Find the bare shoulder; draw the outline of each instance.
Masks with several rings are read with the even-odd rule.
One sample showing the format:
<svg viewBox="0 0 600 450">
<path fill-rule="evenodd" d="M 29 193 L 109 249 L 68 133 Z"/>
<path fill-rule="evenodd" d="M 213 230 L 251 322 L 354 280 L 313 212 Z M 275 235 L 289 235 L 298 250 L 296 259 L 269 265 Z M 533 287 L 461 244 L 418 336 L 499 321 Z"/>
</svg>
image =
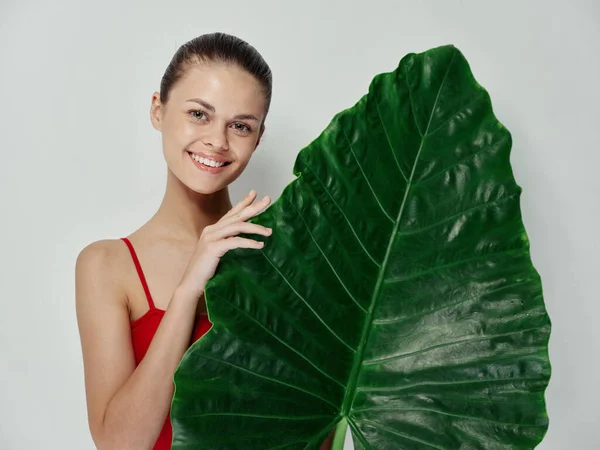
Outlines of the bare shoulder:
<svg viewBox="0 0 600 450">
<path fill-rule="evenodd" d="M 112 263 L 116 262 L 121 256 L 122 250 L 124 247 L 124 243 L 119 239 L 101 239 L 87 244 L 78 254 L 76 265 L 108 263 L 108 267 Z"/>
<path fill-rule="evenodd" d="M 102 422 L 108 403 L 117 390 L 124 384 L 135 368 L 135 360 L 132 344 L 126 292 L 124 288 L 122 269 L 124 258 L 128 251 L 124 243 L 117 239 L 106 239 L 93 242 L 85 246 L 77 256 L 75 272 L 75 293 L 76 313 L 82 349 L 89 423 L 93 436 L 100 436 L 102 432 Z"/>
<path fill-rule="evenodd" d="M 126 303 L 126 296 L 123 281 L 121 277 L 124 257 L 125 244 L 119 239 L 102 239 L 87 244 L 79 253 L 76 260 L 75 271 L 76 291 L 80 293 L 91 290 L 98 292 L 105 292 L 110 291 L 110 295 L 104 298 Z M 94 298 L 86 295 L 76 295 L 76 299 L 79 304 L 82 300 Z"/>
</svg>

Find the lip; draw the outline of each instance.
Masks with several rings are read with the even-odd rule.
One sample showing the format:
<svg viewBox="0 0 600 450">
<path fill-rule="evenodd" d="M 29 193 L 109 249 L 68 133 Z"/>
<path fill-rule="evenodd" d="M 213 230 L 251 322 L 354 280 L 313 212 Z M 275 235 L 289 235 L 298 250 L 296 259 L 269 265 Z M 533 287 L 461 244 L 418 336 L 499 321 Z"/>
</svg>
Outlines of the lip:
<svg viewBox="0 0 600 450">
<path fill-rule="evenodd" d="M 193 153 L 189 151 L 185 153 L 187 153 L 191 162 L 200 170 L 207 173 L 216 174 L 221 172 L 225 170 L 228 166 L 229 165 L 225 165 L 220 167 L 212 167 L 204 165 L 201 163 L 193 159 L 191 155 Z M 203 154 L 200 154 L 200 156 L 204 156 Z M 194 154 L 198 155 L 199 154 L 195 153 Z M 205 156 L 206 157 L 208 158 L 208 156 Z"/>
<path fill-rule="evenodd" d="M 188 153 L 190 153 L 209 159 L 219 162 L 231 162 L 230 160 L 221 156 L 215 155 L 210 155 L 203 152 L 196 152 L 188 151 Z"/>
</svg>

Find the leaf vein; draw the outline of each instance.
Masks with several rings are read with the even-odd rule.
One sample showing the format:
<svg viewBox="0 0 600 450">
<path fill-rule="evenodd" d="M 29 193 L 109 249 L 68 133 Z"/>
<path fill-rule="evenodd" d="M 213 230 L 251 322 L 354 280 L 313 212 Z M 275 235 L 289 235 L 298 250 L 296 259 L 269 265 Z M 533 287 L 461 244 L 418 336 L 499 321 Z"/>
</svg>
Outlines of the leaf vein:
<svg viewBox="0 0 600 450">
<path fill-rule="evenodd" d="M 416 127 L 419 134 L 423 139 L 424 135 L 421 131 L 419 125 L 415 112 L 414 103 L 412 95 L 412 91 L 410 85 L 410 83 L 408 73 L 407 66 L 405 63 L 404 67 L 405 77 L 407 88 L 409 95 L 411 110 L 414 122 Z"/>
<path fill-rule="evenodd" d="M 361 165 L 353 149 L 352 145 L 349 140 L 344 128 L 343 129 L 343 124 L 340 124 L 340 127 L 345 138 L 347 142 L 351 152 L 360 170 L 362 175 L 373 195 L 377 203 L 384 214 L 389 220 L 394 225 L 394 221 L 384 208 L 374 190 Z"/>
<path fill-rule="evenodd" d="M 545 328 L 548 326 L 546 325 L 543 326 L 514 331 L 507 333 L 491 335 L 487 335 L 483 337 L 459 340 L 460 341 L 447 342 L 435 345 L 422 349 L 407 353 L 370 360 L 363 361 L 363 365 L 370 365 L 387 362 L 413 356 L 419 354 L 425 353 L 429 351 L 454 345 L 491 340 L 496 338 L 510 336 L 515 334 L 524 333 Z"/>
<path fill-rule="evenodd" d="M 414 383 L 402 386 L 397 386 L 391 387 L 387 386 L 377 387 L 358 387 L 357 391 L 364 392 L 391 392 L 396 393 L 416 387 L 425 386 L 449 386 L 469 384 L 502 382 L 533 381 L 544 381 L 543 379 L 537 378 L 524 378 L 513 377 L 509 378 L 486 378 L 471 380 L 447 381 L 449 382 L 441 381 L 430 381 Z"/>
<path fill-rule="evenodd" d="M 357 351 L 342 339 L 319 315 L 309 303 L 304 298 L 291 284 L 281 272 L 266 255 L 261 249 L 261 253 L 264 257 L 286 283 L 292 290 L 295 294 L 311 311 L 314 315 L 329 331 L 335 338 L 354 353 Z"/>
<path fill-rule="evenodd" d="M 353 413 L 369 411 L 382 411 L 405 412 L 429 412 L 464 419 L 482 421 L 502 425 L 516 426 L 529 427 L 537 427 L 541 425 L 506 422 L 498 421 L 485 418 L 445 412 L 438 410 L 426 408 L 401 408 L 380 406 L 382 407 L 368 407 L 354 410 Z"/>
<path fill-rule="evenodd" d="M 315 239 L 304 217 L 293 202 L 289 201 L 288 202 L 296 211 L 303 222 L 307 231 L 321 254 L 325 259 L 341 285 L 348 294 L 353 302 L 365 313 L 367 313 L 367 311 L 356 299 L 346 286 L 337 272 L 324 252 Z"/>
<path fill-rule="evenodd" d="M 449 118 L 444 121 L 437 127 L 432 131 L 428 132 L 427 136 L 431 136 L 441 129 L 459 114 L 469 107 L 477 101 L 480 100 L 485 99 L 485 95 L 478 92 L 475 96 L 464 105 L 459 108 L 459 110 L 452 114 Z"/>
<path fill-rule="evenodd" d="M 490 151 L 490 147 L 485 147 L 468 155 L 462 158 L 439 171 L 416 183 L 413 187 L 419 186 L 426 183 L 440 175 L 445 173 L 453 167 L 465 162 L 470 159 L 482 153 Z M 500 141 L 495 144 L 496 145 L 502 142 Z"/>
<path fill-rule="evenodd" d="M 260 418 L 271 419 L 294 420 L 310 420 L 315 419 L 330 418 L 330 415 L 324 415 L 302 416 L 282 416 L 262 414 L 248 414 L 238 413 L 218 412 L 213 413 L 208 413 L 188 415 L 185 416 L 185 419 L 202 417 L 209 416 L 226 416 L 243 417 Z"/>
<path fill-rule="evenodd" d="M 475 295 L 450 304 L 445 304 L 437 308 L 427 310 L 420 313 L 404 316 L 392 318 L 374 320 L 373 323 L 379 325 L 387 325 L 405 321 L 417 317 L 423 317 L 450 307 L 456 306 L 476 299 L 482 296 L 492 294 L 508 288 L 524 284 L 530 283 L 532 279 L 528 279 L 521 282 L 514 283 L 497 288 L 489 291 L 481 292 Z"/>
<path fill-rule="evenodd" d="M 322 181 L 320 179 L 316 173 L 305 159 L 305 162 L 310 171 L 314 174 L 315 178 L 320 182 L 328 196 L 329 196 L 344 218 L 353 234 L 365 253 L 377 267 L 381 267 L 381 264 L 377 262 L 369 252 L 357 234 L 348 218 L 342 209 L 336 201 Z"/>
<path fill-rule="evenodd" d="M 485 259 L 489 257 L 513 252 L 523 252 L 525 249 L 521 247 L 519 248 L 512 248 L 497 252 L 492 252 L 480 254 L 474 257 L 461 260 L 457 261 L 447 264 L 436 266 L 423 271 L 417 272 L 408 276 L 400 276 L 392 278 L 385 280 L 385 284 L 392 284 L 417 278 L 425 274 L 443 269 L 460 265 L 469 262 Z"/>
<path fill-rule="evenodd" d="M 396 154 L 392 145 L 384 122 L 380 111 L 378 101 L 378 97 L 374 94 L 373 94 L 377 112 L 381 122 L 383 130 L 391 152 L 398 168 L 405 181 L 408 183 L 408 179 L 404 173 L 398 160 Z"/>
<path fill-rule="evenodd" d="M 224 302 L 229 304 L 246 316 L 266 331 L 270 335 L 278 341 L 284 345 L 307 362 L 325 376 L 329 379 L 340 385 L 343 388 L 347 387 L 330 375 L 325 372 L 306 356 L 301 353 L 276 335 L 270 330 L 264 326 L 258 321 L 252 317 L 245 311 L 229 301 L 225 299 L 223 299 Z M 314 393 L 308 391 L 304 391 L 330 404 L 336 408 L 340 407 L 339 406 Z"/>
<path fill-rule="evenodd" d="M 515 192 L 515 193 L 503 196 L 497 199 L 483 203 L 478 204 L 472 207 L 447 217 L 439 221 L 420 228 L 410 229 L 407 231 L 397 233 L 397 236 L 404 236 L 413 234 L 432 228 L 449 221 L 453 219 L 464 215 L 472 211 L 480 209 L 484 209 L 489 206 L 493 206 L 499 202 L 512 199 L 519 196 L 521 192 Z"/>
<path fill-rule="evenodd" d="M 364 447 L 364 449 L 368 450 L 372 450 L 372 446 L 368 443 L 363 435 L 360 431 L 356 424 L 354 422 L 351 417 L 347 417 L 348 424 L 351 429 L 354 433 L 353 432 L 353 436 L 357 437 L 360 442 Z"/>
<path fill-rule="evenodd" d="M 379 429 L 388 433 L 402 437 L 406 439 L 421 443 L 436 449 L 441 450 L 447 450 L 443 448 L 428 442 L 408 435 L 397 431 L 388 427 L 386 427 L 376 422 L 364 419 L 360 419 L 361 422 Z"/>
<path fill-rule="evenodd" d="M 275 383 L 284 385 L 293 389 L 301 391 L 316 397 L 319 397 L 319 395 L 306 390 L 298 386 L 284 382 L 280 380 L 260 374 L 222 359 L 220 359 L 208 356 L 204 353 L 200 353 L 202 357 L 213 361 L 225 364 L 237 369 L 267 380 Z M 326 401 L 328 400 L 322 399 Z"/>
</svg>

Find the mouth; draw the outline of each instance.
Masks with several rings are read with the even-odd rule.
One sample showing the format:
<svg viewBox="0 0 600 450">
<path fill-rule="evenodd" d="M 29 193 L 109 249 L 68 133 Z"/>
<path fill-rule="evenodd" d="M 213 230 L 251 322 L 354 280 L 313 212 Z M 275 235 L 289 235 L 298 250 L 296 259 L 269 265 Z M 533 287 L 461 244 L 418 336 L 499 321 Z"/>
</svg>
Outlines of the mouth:
<svg viewBox="0 0 600 450">
<path fill-rule="evenodd" d="M 209 173 L 219 173 L 223 171 L 227 166 L 231 164 L 231 161 L 219 161 L 208 158 L 186 151 L 192 163 L 199 169 Z"/>
</svg>

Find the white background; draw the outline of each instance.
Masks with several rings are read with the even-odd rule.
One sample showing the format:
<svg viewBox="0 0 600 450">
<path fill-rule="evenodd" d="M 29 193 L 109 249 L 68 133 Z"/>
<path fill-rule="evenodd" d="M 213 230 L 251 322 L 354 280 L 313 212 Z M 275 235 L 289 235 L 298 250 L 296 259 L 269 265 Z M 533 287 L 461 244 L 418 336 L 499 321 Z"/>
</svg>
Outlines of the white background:
<svg viewBox="0 0 600 450">
<path fill-rule="evenodd" d="M 600 345 L 598 287 L 600 277 L 599 248 L 600 87 L 600 2 L 592 1 L 316 1 L 64 1 L 0 0 L 0 196 L 1 218 L 0 301 L 0 448 L 8 450 L 55 449 L 94 449 L 87 426 L 81 355 L 74 306 L 74 263 L 79 250 L 94 240 L 125 236 L 143 224 L 157 209 L 165 189 L 166 167 L 160 147 L 160 135 L 151 126 L 148 115 L 150 99 L 174 51 L 186 41 L 205 32 L 224 31 L 245 39 L 261 52 L 275 73 L 273 101 L 264 139 L 243 176 L 231 186 L 234 203 L 252 187 L 276 199 L 293 177 L 292 166 L 298 151 L 319 135 L 336 112 L 353 105 L 366 90 L 374 74 L 394 69 L 402 55 L 452 43 L 467 57 L 477 80 L 489 91 L 497 117 L 511 131 L 514 141 L 511 160 L 517 182 L 523 189 L 521 205 L 534 265 L 542 277 L 545 301 L 553 324 L 549 350 L 553 371 L 546 394 L 550 425 L 540 450 L 590 450 L 600 448 Z"/>
</svg>

